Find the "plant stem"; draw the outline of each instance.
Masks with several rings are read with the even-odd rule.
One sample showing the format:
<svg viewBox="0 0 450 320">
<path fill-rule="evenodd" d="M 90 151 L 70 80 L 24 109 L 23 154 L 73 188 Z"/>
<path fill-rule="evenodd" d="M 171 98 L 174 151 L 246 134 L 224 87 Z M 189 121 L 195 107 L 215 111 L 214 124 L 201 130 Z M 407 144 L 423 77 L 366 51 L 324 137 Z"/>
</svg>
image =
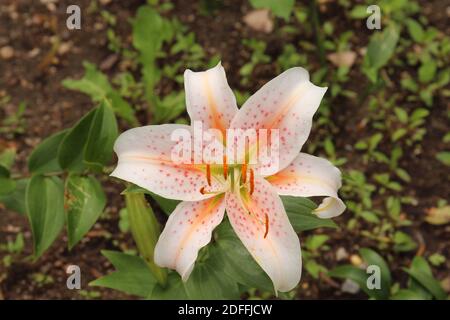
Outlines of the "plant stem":
<svg viewBox="0 0 450 320">
<path fill-rule="evenodd" d="M 319 15 L 317 5 L 315 0 L 310 0 L 310 12 L 311 22 L 316 38 L 316 40 L 319 52 L 319 56 L 320 62 L 322 66 L 325 66 L 326 59 L 325 58 L 325 51 L 323 43 L 323 36 L 322 31 L 320 26 Z"/>
<path fill-rule="evenodd" d="M 144 258 L 150 269 L 160 285 L 165 286 L 167 281 L 167 274 L 166 269 L 161 268 L 154 263 L 154 249 L 160 233 L 160 226 L 155 217 L 152 209 L 147 202 L 143 193 L 125 193 L 126 204 L 129 218 L 130 228 L 139 252 L 142 257 Z"/>
</svg>

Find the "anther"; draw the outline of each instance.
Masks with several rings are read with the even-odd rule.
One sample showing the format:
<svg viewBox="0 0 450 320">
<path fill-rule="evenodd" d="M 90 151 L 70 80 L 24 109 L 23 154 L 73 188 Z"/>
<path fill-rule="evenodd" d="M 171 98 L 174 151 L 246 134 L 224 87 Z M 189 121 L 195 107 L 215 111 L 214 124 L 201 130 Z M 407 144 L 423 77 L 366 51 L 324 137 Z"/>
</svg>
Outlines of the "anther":
<svg viewBox="0 0 450 320">
<path fill-rule="evenodd" d="M 242 170 L 241 168 L 242 173 L 241 178 L 242 176 L 242 183 L 245 184 L 247 179 L 247 165 L 246 163 L 242 165 Z"/>
<path fill-rule="evenodd" d="M 228 174 L 228 168 L 227 159 L 226 155 L 223 155 L 223 175 L 225 180 L 227 180 Z"/>
<path fill-rule="evenodd" d="M 207 164 L 206 167 L 206 172 L 207 182 L 210 187 L 211 185 L 211 169 L 209 164 Z"/>
</svg>

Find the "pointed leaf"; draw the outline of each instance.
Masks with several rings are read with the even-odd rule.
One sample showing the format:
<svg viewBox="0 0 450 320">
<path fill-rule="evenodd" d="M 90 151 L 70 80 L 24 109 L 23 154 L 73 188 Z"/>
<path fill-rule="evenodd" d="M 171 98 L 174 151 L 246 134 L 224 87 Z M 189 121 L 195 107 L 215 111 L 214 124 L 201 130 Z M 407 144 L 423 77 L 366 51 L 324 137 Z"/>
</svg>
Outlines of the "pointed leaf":
<svg viewBox="0 0 450 320">
<path fill-rule="evenodd" d="M 89 133 L 84 152 L 84 162 L 90 166 L 97 170 L 101 170 L 104 165 L 108 164 L 111 159 L 113 152 L 113 146 L 118 134 L 117 122 L 113 111 L 108 101 L 104 100 L 96 110 L 95 114 L 90 127 Z"/>
<path fill-rule="evenodd" d="M 14 190 L 6 194 L 0 196 L 0 202 L 7 208 L 20 214 L 26 215 L 25 199 L 25 195 L 26 187 L 28 183 L 29 179 L 19 179 L 21 180 L 16 180 L 16 182 Z"/>
<path fill-rule="evenodd" d="M 391 274 L 388 266 L 386 262 L 379 254 L 372 250 L 367 248 L 361 248 L 359 251 L 362 257 L 368 265 L 374 265 L 379 267 L 381 272 L 381 288 L 379 289 L 380 293 L 383 297 L 383 299 L 387 299 L 390 295 L 391 281 Z M 371 289 L 374 290 L 379 290 L 377 289 Z"/>
<path fill-rule="evenodd" d="M 317 207 L 316 204 L 308 199 L 304 198 L 288 196 L 281 196 L 285 209 L 290 221 L 293 226 L 295 231 L 298 232 L 324 227 L 337 228 L 337 225 L 330 219 L 322 219 L 311 213 Z"/>
<path fill-rule="evenodd" d="M 142 258 L 132 255 L 119 252 L 103 250 L 102 253 L 114 266 L 117 270 L 110 274 L 95 280 L 88 285 L 93 286 L 98 286 L 110 288 L 130 294 L 142 297 L 148 297 L 157 282 L 156 281 L 146 263 Z"/>
<path fill-rule="evenodd" d="M 93 109 L 82 117 L 67 133 L 62 141 L 58 150 L 58 161 L 61 168 L 73 172 L 79 172 L 83 171 L 85 167 L 83 163 L 83 152 L 88 136 L 90 127 L 96 111 L 96 109 Z"/>
<path fill-rule="evenodd" d="M 59 147 L 62 141 L 66 135 L 68 130 L 64 130 L 52 135 L 41 142 L 34 150 L 31 154 L 28 160 L 28 168 L 31 173 L 37 174 L 53 172 L 57 172 L 62 170 L 58 162 L 58 158 L 57 156 Z"/>
<path fill-rule="evenodd" d="M 78 241 L 89 231 L 103 211 L 106 203 L 106 197 L 99 182 L 94 177 L 83 177 L 76 175 L 70 175 L 66 182 L 65 197 L 65 205 L 67 221 L 67 228 L 69 243 L 69 249 L 73 248 Z"/>
<path fill-rule="evenodd" d="M 57 177 L 45 177 L 41 175 L 34 175 L 29 182 L 26 191 L 26 204 L 27 212 L 30 223 L 33 236 L 34 252 L 35 259 L 41 256 L 43 252 L 49 248 L 59 234 L 64 224 L 64 187 L 62 181 Z"/>
</svg>

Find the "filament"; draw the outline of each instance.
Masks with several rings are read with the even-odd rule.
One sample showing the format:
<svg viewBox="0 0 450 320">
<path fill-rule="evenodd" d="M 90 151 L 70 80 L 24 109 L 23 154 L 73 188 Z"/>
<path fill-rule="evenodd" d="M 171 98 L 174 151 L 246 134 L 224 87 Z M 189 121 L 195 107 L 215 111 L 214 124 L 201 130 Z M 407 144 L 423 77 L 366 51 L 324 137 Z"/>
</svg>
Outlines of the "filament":
<svg viewBox="0 0 450 320">
<path fill-rule="evenodd" d="M 265 228 L 264 239 L 266 238 L 269 230 L 269 218 L 266 212 L 265 217 Z"/>
<path fill-rule="evenodd" d="M 250 195 L 252 195 L 254 191 L 254 173 L 253 169 L 250 169 Z"/>
</svg>

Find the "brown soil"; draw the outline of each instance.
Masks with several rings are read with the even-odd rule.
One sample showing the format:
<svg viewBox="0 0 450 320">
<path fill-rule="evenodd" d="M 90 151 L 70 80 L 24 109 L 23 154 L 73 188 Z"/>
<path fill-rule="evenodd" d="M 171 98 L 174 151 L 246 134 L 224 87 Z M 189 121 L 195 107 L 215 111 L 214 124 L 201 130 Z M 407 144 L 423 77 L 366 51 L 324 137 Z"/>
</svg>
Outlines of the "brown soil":
<svg viewBox="0 0 450 320">
<path fill-rule="evenodd" d="M 68 31 L 65 26 L 66 7 L 75 1 L 60 0 L 54 8 L 44 5 L 43 1 L 5 0 L 0 3 L 0 47 L 8 45 L 14 47 L 14 57 L 7 61 L 0 60 L 0 99 L 6 95 L 11 96 L 11 100 L 0 113 L 0 117 L 12 114 L 19 103 L 26 101 L 28 106 L 25 114 L 26 128 L 24 133 L 12 133 L 0 137 L 0 143 L 12 143 L 17 146 L 18 156 L 14 171 L 26 173 L 26 159 L 32 150 L 42 139 L 55 132 L 71 125 L 93 106 L 88 96 L 63 88 L 61 81 L 67 77 L 78 78 L 83 74 L 82 60 L 105 66 L 102 71 L 110 75 L 116 72 L 120 61 L 107 66 L 104 61 L 109 59 L 114 62 L 114 55 L 107 49 L 106 25 L 99 15 L 88 13 L 90 0 L 76 0 L 77 4 L 82 8 L 82 30 Z M 78 292 L 67 289 L 65 267 L 70 264 L 78 264 L 82 271 L 82 288 L 98 291 L 103 299 L 131 298 L 114 290 L 87 287 L 89 282 L 111 271 L 112 267 L 99 252 L 105 249 L 121 250 L 133 247 L 131 236 L 120 232 L 118 228 L 118 210 L 124 205 L 117 186 L 107 184 L 109 199 L 107 215 L 98 221 L 87 237 L 70 252 L 66 249 L 68 240 L 62 235 L 42 258 L 33 264 L 26 258 L 32 253 L 30 228 L 25 218 L 0 207 L 0 243 L 15 239 L 17 232 L 24 232 L 26 243 L 25 252 L 6 270 L 0 262 L 0 299 L 84 299 Z M 255 80 L 247 87 L 242 87 L 238 78 L 239 69 L 247 60 L 250 54 L 242 45 L 241 39 L 254 37 L 267 41 L 267 53 L 275 59 L 281 52 L 286 39 L 280 39 L 279 34 L 262 35 L 251 30 L 242 23 L 242 16 L 250 9 L 246 1 L 225 1 L 219 15 L 211 16 L 202 15 L 197 6 L 183 0 L 173 0 L 175 16 L 195 33 L 198 41 L 210 56 L 220 53 L 232 87 L 253 92 L 277 73 L 275 64 L 257 68 L 254 74 Z M 405 157 L 403 167 L 412 174 L 412 183 L 407 186 L 409 192 L 419 200 L 420 205 L 404 208 L 415 224 L 407 232 L 423 239 L 427 253 L 439 252 L 450 258 L 450 230 L 443 227 L 437 228 L 426 224 L 423 219 L 426 209 L 435 205 L 438 198 L 449 199 L 448 169 L 434 158 L 435 152 L 443 150 L 440 138 L 449 130 L 446 115 L 449 101 L 435 101 L 421 152 L 418 156 L 412 153 Z M 365 132 L 355 131 L 356 126 L 364 116 L 359 107 L 344 99 L 340 99 L 339 104 L 331 107 L 336 129 L 336 146 L 348 157 L 344 150 L 352 136 L 356 139 Z M 344 215 L 336 220 L 343 227 L 338 231 L 329 231 L 331 250 L 318 260 L 326 266 L 331 267 L 337 264 L 334 254 L 337 248 L 344 247 L 350 253 L 356 253 L 359 247 L 374 246 L 372 242 L 360 236 L 357 231 L 345 232 L 345 224 L 348 218 Z M 336 288 L 336 283 L 326 279 L 314 280 L 305 271 L 298 297 L 327 299 L 350 298 L 365 298 L 364 295 L 345 295 Z M 131 47 L 129 20 L 144 1 L 133 0 L 129 1 L 114 1 L 106 5 L 99 4 L 117 16 L 119 34 Z M 390 263 L 396 278 L 404 282 L 405 278 L 400 268 L 408 264 L 414 253 L 390 256 Z M 446 20 L 429 10 L 430 21 L 438 26 L 446 26 Z M 33 280 L 33 274 L 43 274 L 52 277 L 53 283 L 44 284 Z M 444 265 L 436 269 L 439 280 L 445 278 L 450 267 L 450 260 Z M 52 54 L 52 41 L 56 37 L 61 40 L 60 53 Z M 336 24 L 343 29 L 355 28 L 354 22 L 343 22 Z M 368 35 L 363 34 L 357 48 L 364 46 Z M 362 84 L 355 78 L 352 89 L 361 88 Z M 333 12 L 323 12 L 324 16 L 332 18 Z M 375 170 L 377 165 L 370 164 L 367 171 Z M 322 134 L 313 130 L 312 136 Z M 433 5 L 439 5 L 439 1 L 432 1 Z M 0 259 L 7 254 L 0 252 Z M 295 43 L 300 39 L 288 39 Z M 339 20 L 340 11 L 334 19 Z"/>
</svg>

